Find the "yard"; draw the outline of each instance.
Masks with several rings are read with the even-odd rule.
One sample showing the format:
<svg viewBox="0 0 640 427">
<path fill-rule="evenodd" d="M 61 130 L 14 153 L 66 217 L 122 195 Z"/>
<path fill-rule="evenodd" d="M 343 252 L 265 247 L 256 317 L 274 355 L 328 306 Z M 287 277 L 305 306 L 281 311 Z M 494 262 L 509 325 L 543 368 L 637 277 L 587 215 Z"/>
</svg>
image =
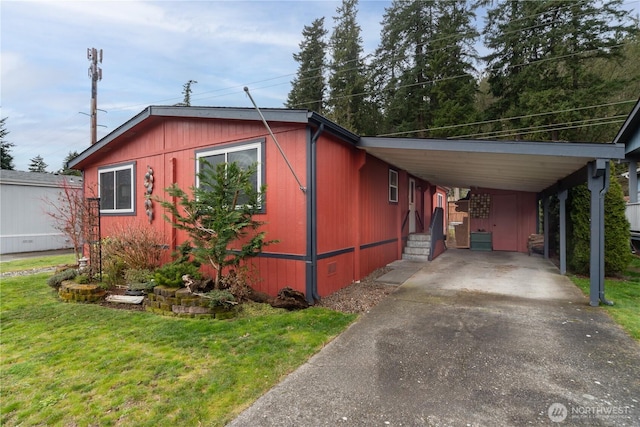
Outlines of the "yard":
<svg viewBox="0 0 640 427">
<path fill-rule="evenodd" d="M 259 306 L 249 306 L 246 315 L 232 321 L 221 321 L 171 318 L 138 311 L 116 310 L 97 305 L 61 303 L 46 282 L 49 272 L 3 279 L 0 288 L 1 354 L 1 425 L 133 425 L 137 426 L 186 425 L 223 425 L 321 348 L 355 319 L 357 315 L 345 314 L 318 307 L 291 313 Z M 10 263 L 3 263 L 2 272 L 17 269 Z"/>
<path fill-rule="evenodd" d="M 609 277 L 605 281 L 605 294 L 606 298 L 614 302 L 613 306 L 600 305 L 603 309 L 635 339 L 640 341 L 640 257 L 634 256 L 630 264 L 624 277 L 614 279 Z M 572 280 L 588 297 L 590 284 L 589 278 L 579 277 L 572 277 Z"/>
</svg>

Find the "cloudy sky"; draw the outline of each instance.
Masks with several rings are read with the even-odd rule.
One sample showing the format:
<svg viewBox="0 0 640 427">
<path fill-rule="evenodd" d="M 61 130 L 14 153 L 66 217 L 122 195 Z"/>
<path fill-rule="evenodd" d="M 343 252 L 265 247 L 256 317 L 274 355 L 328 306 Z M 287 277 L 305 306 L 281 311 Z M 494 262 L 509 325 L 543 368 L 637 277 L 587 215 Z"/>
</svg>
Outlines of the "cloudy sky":
<svg viewBox="0 0 640 427">
<path fill-rule="evenodd" d="M 7 140 L 15 145 L 11 150 L 16 170 L 27 170 L 31 159 L 40 154 L 48 165 L 47 171 L 59 170 L 69 151 L 83 151 L 90 144 L 90 112 L 91 81 L 88 74 L 87 48 L 103 49 L 102 78 L 98 85 L 98 108 L 107 111 L 98 113 L 98 140 L 150 105 L 170 105 L 183 101 L 183 84 L 193 78 L 192 105 L 252 107 L 243 89 L 246 84 L 260 107 L 282 107 L 297 69 L 291 54 L 298 52 L 303 26 L 324 15 L 326 29 L 332 30 L 339 1 L 41 1 L 19 1 L 3 0 L 0 4 L 1 117 L 6 117 Z M 382 16 L 390 1 L 360 0 L 358 16 L 366 53 L 372 52 L 378 43 Z"/>
</svg>

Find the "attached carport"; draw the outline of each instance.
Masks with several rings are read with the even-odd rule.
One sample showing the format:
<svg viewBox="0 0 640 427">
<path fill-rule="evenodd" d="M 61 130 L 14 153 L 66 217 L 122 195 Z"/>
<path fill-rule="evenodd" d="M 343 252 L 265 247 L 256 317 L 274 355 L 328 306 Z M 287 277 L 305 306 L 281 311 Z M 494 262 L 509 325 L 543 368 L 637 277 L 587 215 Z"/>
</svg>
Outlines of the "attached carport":
<svg viewBox="0 0 640 427">
<path fill-rule="evenodd" d="M 549 257 L 549 201 L 551 196 L 557 195 L 560 203 L 560 272 L 566 274 L 566 200 L 569 188 L 587 182 L 591 195 L 591 215 L 590 304 L 595 307 L 601 302 L 608 304 L 604 292 L 604 196 L 608 190 L 610 175 L 609 161 L 625 159 L 625 145 L 621 143 L 584 143 L 509 141 L 371 137 L 361 137 L 358 146 L 370 154 L 406 171 L 410 174 L 435 184 L 450 187 L 473 188 L 478 187 L 494 189 L 535 192 L 543 202 L 544 214 L 545 258 Z"/>
</svg>

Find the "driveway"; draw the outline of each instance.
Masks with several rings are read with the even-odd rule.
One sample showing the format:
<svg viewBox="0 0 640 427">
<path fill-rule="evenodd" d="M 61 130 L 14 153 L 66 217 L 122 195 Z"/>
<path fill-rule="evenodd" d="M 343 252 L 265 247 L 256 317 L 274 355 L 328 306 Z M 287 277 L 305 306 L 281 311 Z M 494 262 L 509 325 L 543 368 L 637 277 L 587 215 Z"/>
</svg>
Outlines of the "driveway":
<svg viewBox="0 0 640 427">
<path fill-rule="evenodd" d="M 415 273 L 391 295 L 257 401 L 229 425 L 236 426 L 518 426 L 528 425 L 595 425 L 640 426 L 640 346 L 615 324 L 601 308 L 589 307 L 587 298 L 550 263 L 539 256 L 501 252 L 478 252 L 451 249 Z"/>
</svg>

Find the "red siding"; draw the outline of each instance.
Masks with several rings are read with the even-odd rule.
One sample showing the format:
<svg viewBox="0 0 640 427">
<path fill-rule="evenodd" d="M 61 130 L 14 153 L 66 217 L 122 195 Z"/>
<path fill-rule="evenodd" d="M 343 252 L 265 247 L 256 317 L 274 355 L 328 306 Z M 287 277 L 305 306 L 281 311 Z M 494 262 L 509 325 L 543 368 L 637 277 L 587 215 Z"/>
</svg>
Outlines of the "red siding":
<svg viewBox="0 0 640 427">
<path fill-rule="evenodd" d="M 267 232 L 267 239 L 280 241 L 267 247 L 264 252 L 302 258 L 306 253 L 306 199 L 263 125 L 255 122 L 203 120 L 169 118 L 163 123 L 154 125 L 128 139 L 125 144 L 114 143 L 111 150 L 102 154 L 99 160 L 85 169 L 86 188 L 97 187 L 97 171 L 99 167 L 134 161 L 136 169 L 136 215 L 115 216 L 103 215 L 101 222 L 103 236 L 107 236 L 116 224 L 138 223 L 149 224 L 144 212 L 144 177 L 148 164 L 154 169 L 155 184 L 153 194 L 163 198 L 168 196 L 163 190 L 172 183 L 172 172 L 181 188 L 186 190 L 195 183 L 195 151 L 233 143 L 249 142 L 258 138 L 265 138 L 265 165 L 267 192 L 265 213 L 256 218 L 267 223 L 262 229 Z M 305 292 L 305 274 L 304 261 L 266 257 L 252 260 L 260 269 L 259 275 L 264 279 L 257 284 L 257 289 L 274 294 L 282 287 L 287 286 Z M 304 125 L 284 125 L 272 124 L 272 128 L 298 177 L 306 186 L 306 131 Z M 155 218 L 151 226 L 163 232 L 166 237 L 167 245 L 171 243 L 172 227 L 162 218 L 163 209 L 154 202 Z M 181 243 L 187 238 L 183 232 L 177 232 L 177 244 Z"/>
<path fill-rule="evenodd" d="M 500 250 L 521 252 L 528 253 L 528 236 L 536 232 L 537 206 L 536 193 L 488 189 L 473 189 L 474 194 L 491 194 L 491 205 L 489 217 L 484 219 L 476 218 L 470 218 L 470 231 L 486 230 L 492 233 L 493 246 L 494 250 Z"/>
</svg>

